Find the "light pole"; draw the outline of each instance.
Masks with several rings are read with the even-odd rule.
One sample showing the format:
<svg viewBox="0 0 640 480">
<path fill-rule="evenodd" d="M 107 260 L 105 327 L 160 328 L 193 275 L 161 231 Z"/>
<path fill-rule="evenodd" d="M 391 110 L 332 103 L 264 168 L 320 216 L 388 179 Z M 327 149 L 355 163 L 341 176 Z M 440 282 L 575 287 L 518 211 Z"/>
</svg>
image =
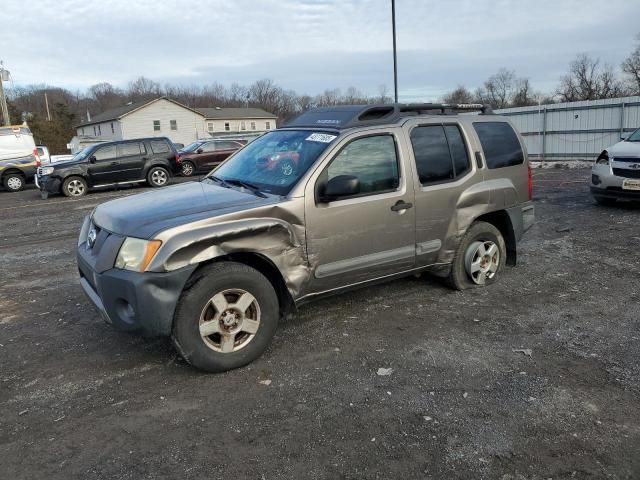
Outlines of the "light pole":
<svg viewBox="0 0 640 480">
<path fill-rule="evenodd" d="M 9 72 L 4 69 L 3 63 L 4 62 L 0 61 L 0 111 L 2 118 L 2 123 L 7 126 L 10 125 L 10 121 L 9 117 L 7 104 L 3 86 L 3 82 L 5 79 L 8 80 Z"/>
<path fill-rule="evenodd" d="M 397 62 L 396 39 L 396 33 L 395 10 L 395 0 L 391 0 L 392 12 L 392 23 L 393 45 L 393 55 L 394 77 L 394 102 L 398 104 L 398 95 L 397 72 Z"/>
</svg>

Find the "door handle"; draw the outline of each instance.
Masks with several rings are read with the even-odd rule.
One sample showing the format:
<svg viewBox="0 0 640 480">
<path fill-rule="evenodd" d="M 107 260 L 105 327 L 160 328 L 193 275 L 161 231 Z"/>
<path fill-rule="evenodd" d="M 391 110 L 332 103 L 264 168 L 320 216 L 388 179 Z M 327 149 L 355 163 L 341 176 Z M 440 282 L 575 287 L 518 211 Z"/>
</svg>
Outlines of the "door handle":
<svg viewBox="0 0 640 480">
<path fill-rule="evenodd" d="M 403 211 L 413 207 L 413 203 L 406 203 L 402 200 L 399 200 L 397 203 L 390 207 L 391 211 L 398 212 Z"/>
</svg>

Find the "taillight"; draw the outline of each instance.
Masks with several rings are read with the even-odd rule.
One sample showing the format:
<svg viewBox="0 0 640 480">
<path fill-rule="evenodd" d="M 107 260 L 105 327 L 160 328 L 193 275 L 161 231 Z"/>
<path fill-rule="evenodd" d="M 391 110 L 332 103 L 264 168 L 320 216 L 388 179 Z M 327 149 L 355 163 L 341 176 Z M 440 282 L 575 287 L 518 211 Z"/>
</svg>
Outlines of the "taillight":
<svg viewBox="0 0 640 480">
<path fill-rule="evenodd" d="M 527 163 L 528 169 L 528 196 L 529 200 L 533 200 L 533 180 L 532 171 L 530 163 Z"/>
<path fill-rule="evenodd" d="M 37 149 L 34 149 L 33 152 L 33 154 L 36 160 L 36 166 L 39 167 L 41 166 L 41 160 L 38 153 Z"/>
<path fill-rule="evenodd" d="M 179 154 L 177 152 L 175 155 L 175 159 L 177 163 L 181 163 L 181 158 Z"/>
</svg>

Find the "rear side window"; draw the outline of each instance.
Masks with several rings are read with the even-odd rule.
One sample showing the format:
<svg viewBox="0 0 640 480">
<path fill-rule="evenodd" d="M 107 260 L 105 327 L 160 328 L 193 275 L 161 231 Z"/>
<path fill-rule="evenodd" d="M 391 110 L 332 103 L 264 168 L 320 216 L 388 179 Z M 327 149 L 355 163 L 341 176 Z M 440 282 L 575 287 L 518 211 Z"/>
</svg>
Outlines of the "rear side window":
<svg viewBox="0 0 640 480">
<path fill-rule="evenodd" d="M 157 154 L 162 153 L 168 153 L 170 150 L 170 148 L 166 141 L 159 140 L 155 140 L 150 142 L 151 148 L 153 152 L 153 153 Z"/>
<path fill-rule="evenodd" d="M 478 122 L 473 124 L 481 143 L 488 168 L 492 169 L 518 165 L 524 163 L 524 156 L 523 151 L 517 136 L 512 127 L 507 122 Z"/>
<path fill-rule="evenodd" d="M 431 126 L 422 126 L 414 128 L 411 133 L 411 140 L 420 181 L 422 185 L 450 181 L 467 173 L 471 167 L 466 147 L 459 129 L 456 125 L 433 125 Z"/>
<path fill-rule="evenodd" d="M 118 157 L 134 156 L 146 153 L 146 151 L 143 145 L 139 143 L 135 142 L 136 143 L 126 143 L 117 145 L 117 153 Z"/>
<path fill-rule="evenodd" d="M 360 184 L 360 194 L 372 194 L 395 190 L 399 185 L 399 175 L 398 162 L 395 141 L 391 135 L 379 135 L 356 139 L 344 147 L 327 168 L 327 182 L 336 176 L 347 175 L 358 177 Z"/>
</svg>

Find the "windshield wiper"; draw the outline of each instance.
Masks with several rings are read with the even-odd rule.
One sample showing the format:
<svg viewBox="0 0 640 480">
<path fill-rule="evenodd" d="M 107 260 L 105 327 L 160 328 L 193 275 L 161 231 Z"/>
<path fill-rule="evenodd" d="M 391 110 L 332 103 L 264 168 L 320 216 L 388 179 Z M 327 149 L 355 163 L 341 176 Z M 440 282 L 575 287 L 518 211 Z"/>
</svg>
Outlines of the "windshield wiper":
<svg viewBox="0 0 640 480">
<path fill-rule="evenodd" d="M 230 185 L 224 180 L 220 178 L 213 175 L 211 175 L 206 177 L 202 180 L 211 180 L 219 184 L 223 187 L 226 188 L 230 188 Z"/>
<path fill-rule="evenodd" d="M 232 185 L 237 185 L 247 189 L 253 192 L 257 196 L 264 198 L 268 198 L 257 186 L 239 179 L 227 179 L 222 181 Z"/>
</svg>

